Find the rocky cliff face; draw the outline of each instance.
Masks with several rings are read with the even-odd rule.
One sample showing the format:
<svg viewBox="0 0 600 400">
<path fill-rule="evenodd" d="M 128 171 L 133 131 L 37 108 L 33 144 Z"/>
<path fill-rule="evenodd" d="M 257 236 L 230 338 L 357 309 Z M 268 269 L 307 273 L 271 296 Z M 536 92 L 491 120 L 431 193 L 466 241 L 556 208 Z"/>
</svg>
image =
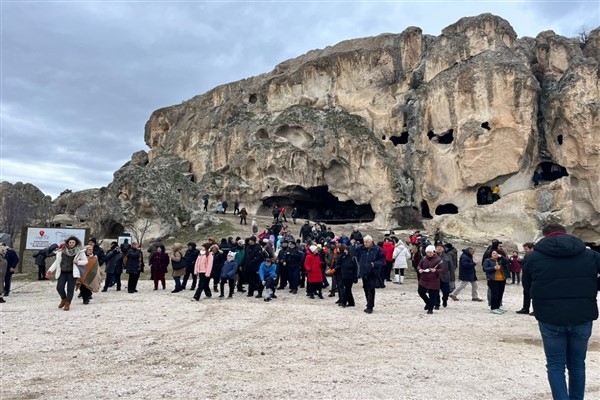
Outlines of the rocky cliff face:
<svg viewBox="0 0 600 400">
<path fill-rule="evenodd" d="M 600 118 L 600 71 L 600 29 L 593 30 L 585 46 L 547 30 L 534 38 L 518 38 L 508 22 L 492 14 L 464 18 L 443 30 L 439 37 L 427 36 L 414 26 L 401 33 L 346 41 L 278 64 L 270 73 L 227 84 L 175 106 L 155 110 L 145 127 L 145 140 L 151 151 L 133 154 L 132 160 L 115 173 L 115 180 L 106 188 L 65 195 L 55 201 L 55 212 L 66 213 L 108 236 L 146 219 L 154 221 L 156 234 L 165 234 L 190 221 L 192 212 L 201 208 L 201 196 L 209 192 L 212 207 L 217 199 L 238 199 L 251 212 L 266 213 L 275 203 L 298 208 L 308 217 L 369 221 L 381 228 L 424 223 L 473 241 L 499 237 L 520 243 L 534 239 L 544 221 L 560 221 L 588 242 L 600 242 Z M 489 205 L 490 188 L 498 183 L 502 198 Z M 533 172 L 538 171 L 541 185 L 532 187 Z"/>
<path fill-rule="evenodd" d="M 494 15 L 487 14 L 465 18 L 444 29 L 439 37 L 424 35 L 419 28 L 410 27 L 401 33 L 347 41 L 283 62 L 269 73 L 221 86 L 181 104 L 157 110 L 151 116 L 144 130 L 150 161 L 169 153 L 189 162 L 192 179 L 214 199 L 238 197 L 253 212 L 281 203 L 302 207 L 315 218 L 325 208 L 345 209 L 339 217 L 373 218 L 376 226 L 391 227 L 408 214 L 426 217 L 426 221 L 449 232 L 469 236 L 509 237 L 517 241 L 530 240 L 538 231 L 543 220 L 561 221 L 589 241 L 600 240 L 599 186 L 600 92 L 599 78 L 600 30 L 595 28 L 583 50 L 578 42 L 546 31 L 533 38 L 518 38 L 508 22 Z M 477 191 L 500 184 L 502 199 L 490 205 L 477 204 Z M 542 174 L 542 183 L 533 190 L 531 177 L 536 169 Z"/>
</svg>

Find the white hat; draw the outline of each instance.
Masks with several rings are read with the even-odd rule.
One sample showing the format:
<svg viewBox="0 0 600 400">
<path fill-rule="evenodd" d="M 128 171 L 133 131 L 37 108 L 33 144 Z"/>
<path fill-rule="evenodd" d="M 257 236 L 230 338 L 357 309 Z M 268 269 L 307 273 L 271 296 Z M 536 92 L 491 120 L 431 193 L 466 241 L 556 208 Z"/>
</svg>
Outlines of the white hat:
<svg viewBox="0 0 600 400">
<path fill-rule="evenodd" d="M 315 245 L 311 245 L 309 248 L 310 251 L 314 253 L 318 250 L 318 247 Z"/>
<path fill-rule="evenodd" d="M 430 252 L 435 253 L 435 246 L 431 245 L 428 245 L 425 250 L 426 252 Z"/>
</svg>

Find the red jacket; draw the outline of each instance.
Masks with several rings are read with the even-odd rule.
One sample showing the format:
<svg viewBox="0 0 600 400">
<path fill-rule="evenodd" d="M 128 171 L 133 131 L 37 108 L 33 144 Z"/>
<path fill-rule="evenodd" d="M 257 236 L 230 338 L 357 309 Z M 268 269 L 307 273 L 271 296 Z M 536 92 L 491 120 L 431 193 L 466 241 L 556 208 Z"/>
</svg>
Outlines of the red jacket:
<svg viewBox="0 0 600 400">
<path fill-rule="evenodd" d="M 385 260 L 389 262 L 394 260 L 393 259 L 393 254 L 395 247 L 396 246 L 392 243 L 394 242 L 387 241 L 383 243 L 382 250 L 385 256 Z"/>
<path fill-rule="evenodd" d="M 306 275 L 308 283 L 321 283 L 323 280 L 323 276 L 321 266 L 321 260 L 320 256 L 309 251 L 305 258 L 304 266 L 306 271 Z"/>
</svg>

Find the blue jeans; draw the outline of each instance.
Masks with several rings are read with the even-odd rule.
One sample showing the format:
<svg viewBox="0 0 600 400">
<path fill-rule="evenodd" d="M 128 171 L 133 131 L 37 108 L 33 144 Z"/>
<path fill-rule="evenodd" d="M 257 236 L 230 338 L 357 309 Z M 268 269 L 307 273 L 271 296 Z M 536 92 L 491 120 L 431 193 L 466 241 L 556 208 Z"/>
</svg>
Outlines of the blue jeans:
<svg viewBox="0 0 600 400">
<path fill-rule="evenodd" d="M 539 322 L 539 327 L 541 334 L 547 362 L 547 373 L 549 382 L 554 400 L 578 400 L 584 398 L 585 386 L 585 364 L 588 342 L 592 332 L 592 321 L 577 325 L 562 326 Z M 568 390 L 565 377 L 565 365 L 568 371 L 569 379 Z"/>
</svg>

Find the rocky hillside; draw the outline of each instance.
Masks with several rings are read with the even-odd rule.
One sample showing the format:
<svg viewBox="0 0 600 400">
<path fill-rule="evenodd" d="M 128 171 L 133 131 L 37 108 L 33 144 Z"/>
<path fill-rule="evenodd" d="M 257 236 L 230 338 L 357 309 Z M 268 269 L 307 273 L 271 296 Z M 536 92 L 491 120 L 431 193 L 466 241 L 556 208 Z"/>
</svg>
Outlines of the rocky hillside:
<svg viewBox="0 0 600 400">
<path fill-rule="evenodd" d="M 562 222 L 588 242 L 600 242 L 600 118 L 600 86 L 599 82 L 600 28 L 593 30 L 586 44 L 545 31 L 534 38 L 519 38 L 507 20 L 490 14 L 464 18 L 444 29 L 439 36 L 424 35 L 420 28 L 411 27 L 402 32 L 346 41 L 281 63 L 268 73 L 221 86 L 180 104 L 154 111 L 145 127 L 145 140 L 151 151 L 134 154 L 132 161 L 116 172 L 114 181 L 106 188 L 90 191 L 75 210 L 68 211 L 82 221 L 92 221 L 101 230 L 115 232 L 140 218 L 157 220 L 164 234 L 188 222 L 190 214 L 201 207 L 201 196 L 210 193 L 211 207 L 219 199 L 239 198 L 251 213 L 266 213 L 276 204 L 299 208 L 304 216 L 314 219 L 335 219 L 367 221 L 380 228 L 425 224 L 468 239 L 500 237 L 521 243 L 537 236 L 542 223 L 549 220 Z M 54 202 L 60 212 L 78 193 Z M 501 198 L 491 205 L 491 187 L 499 185 Z M 532 177 L 537 170 L 541 184 L 533 188 Z"/>
</svg>

